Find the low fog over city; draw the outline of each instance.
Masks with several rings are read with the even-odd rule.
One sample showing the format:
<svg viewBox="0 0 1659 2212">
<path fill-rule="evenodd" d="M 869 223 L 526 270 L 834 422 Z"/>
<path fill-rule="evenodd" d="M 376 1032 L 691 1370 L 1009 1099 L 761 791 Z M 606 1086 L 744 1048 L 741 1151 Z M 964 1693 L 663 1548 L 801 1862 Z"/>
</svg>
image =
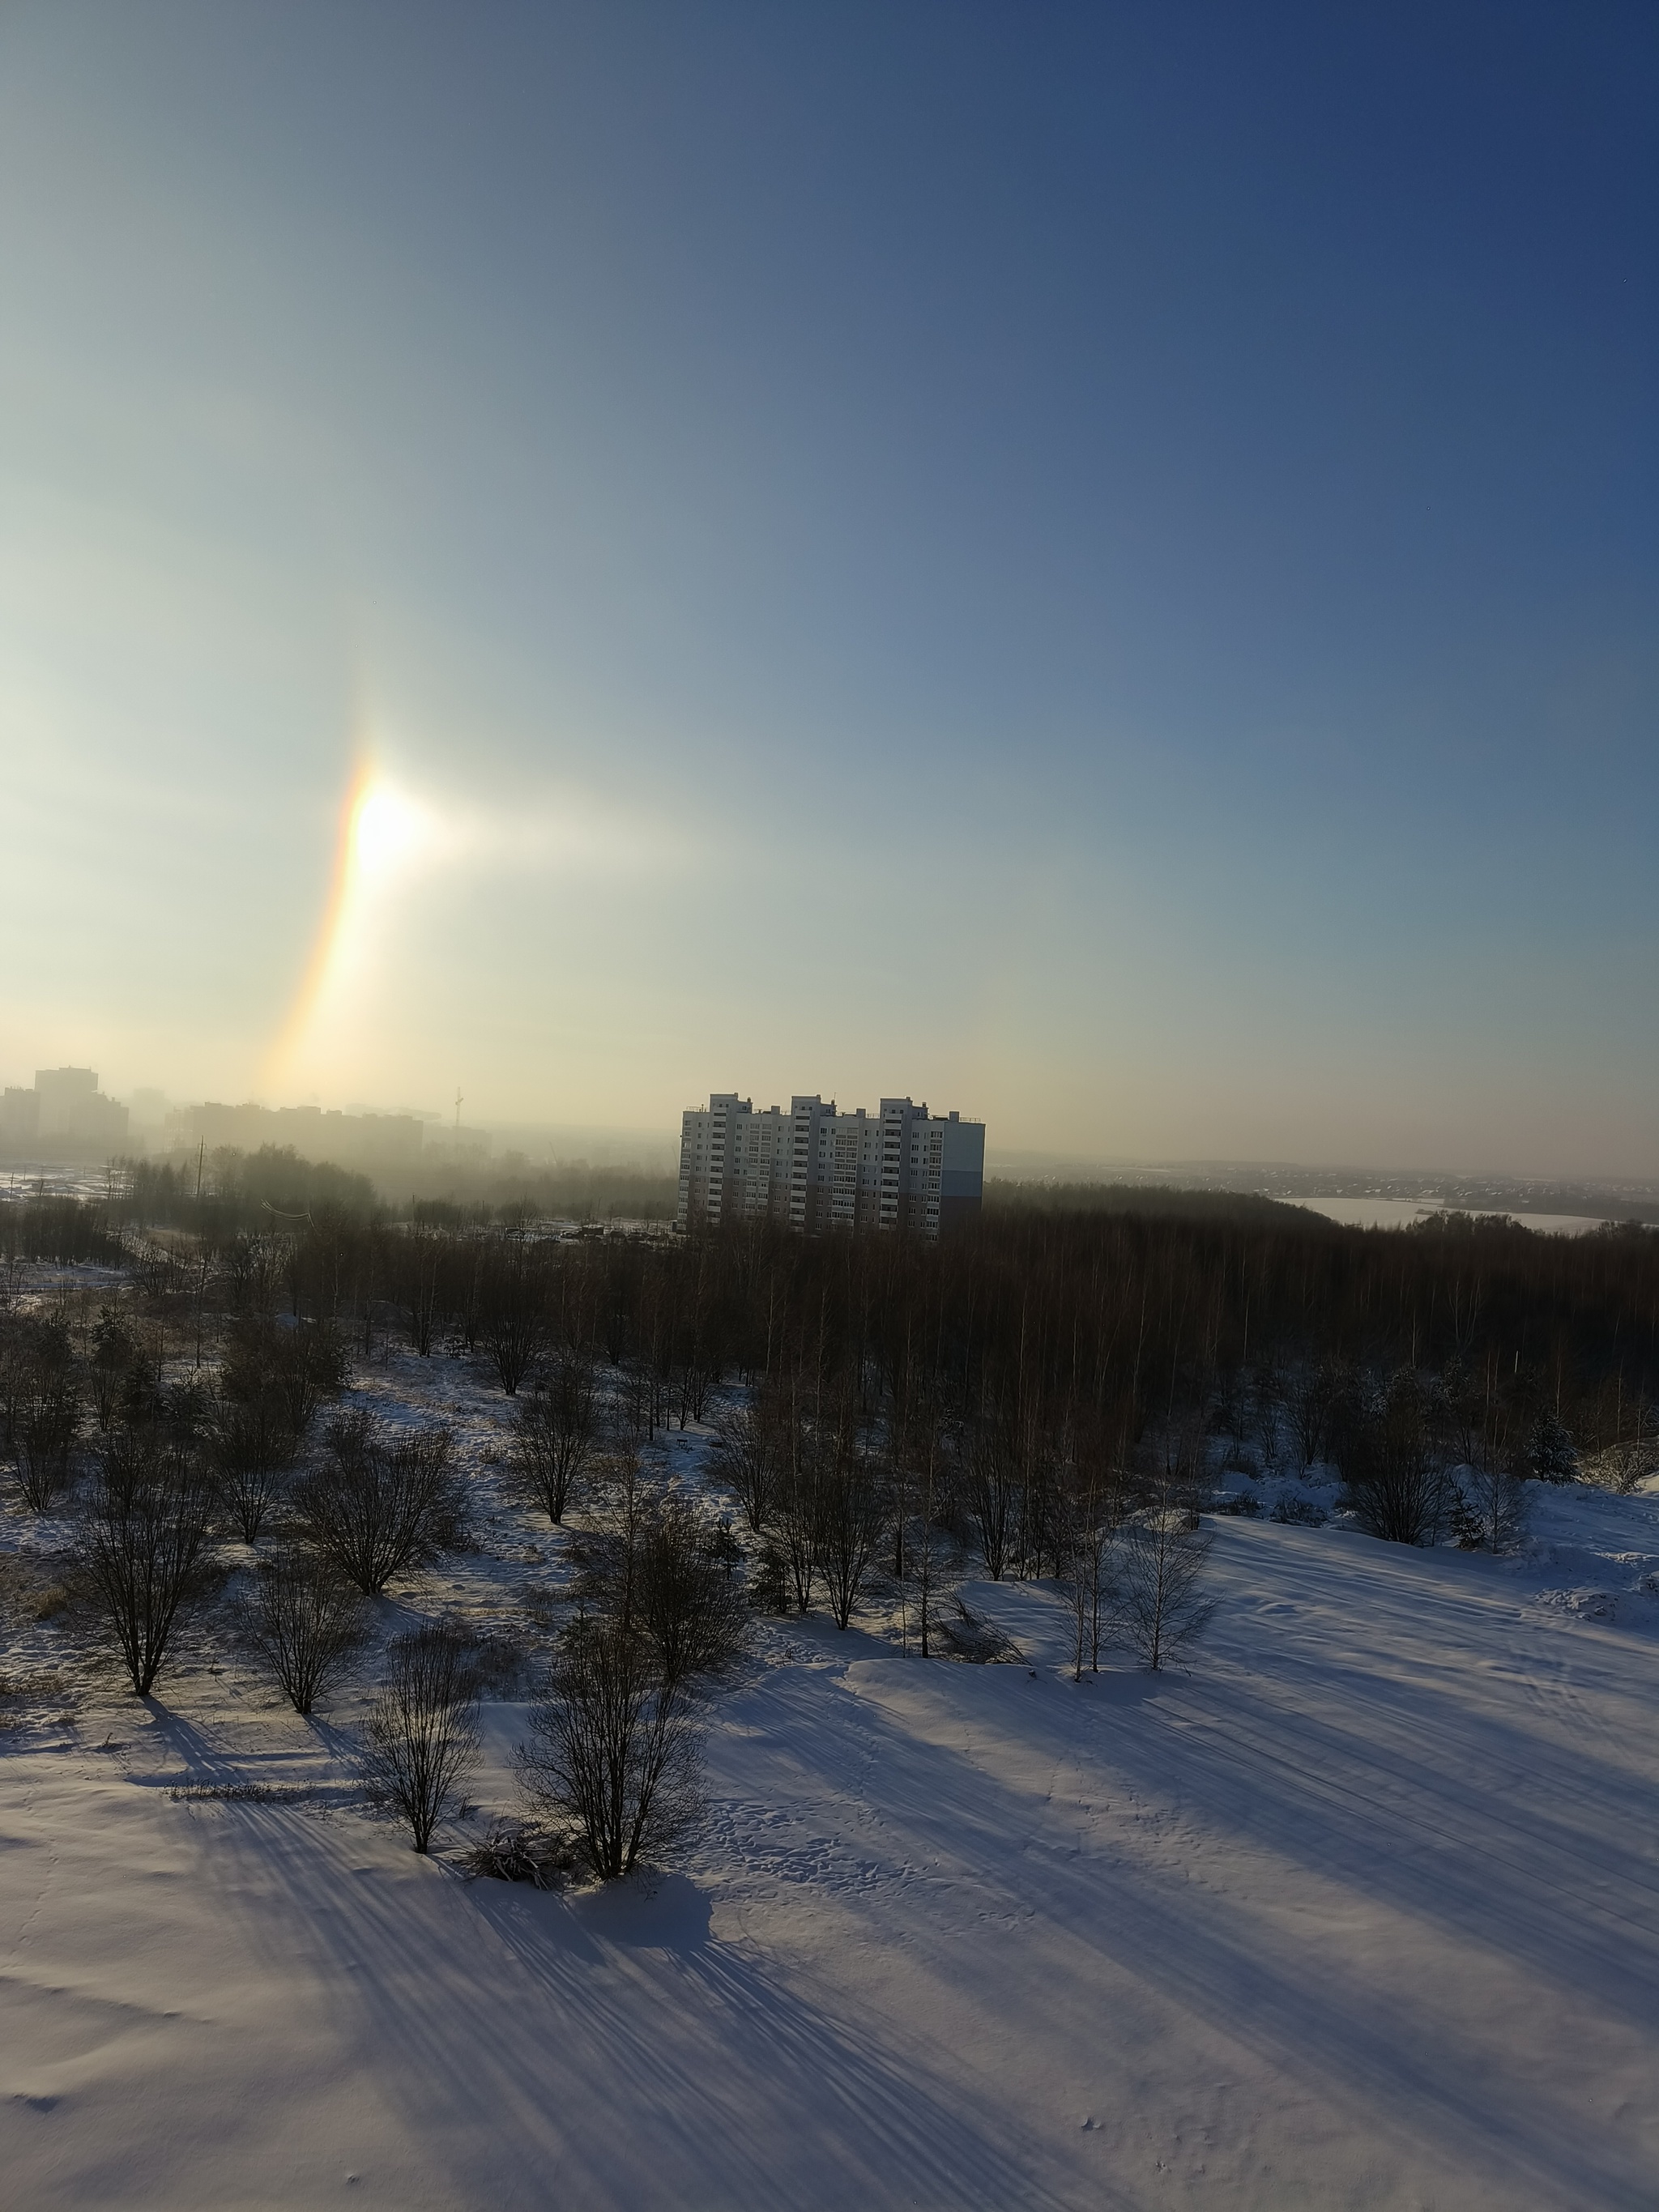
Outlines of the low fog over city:
<svg viewBox="0 0 1659 2212">
<path fill-rule="evenodd" d="M 1274 2211 L 1648 2212 L 1658 2146 L 1659 1066 L 1654 901 L 1659 19 L 1637 5 L 999 4 L 384 1 L 18 0 L 0 21 L 0 2197 L 20 2212 L 301 2212 L 350 2197 L 402 2211 Z"/>
</svg>

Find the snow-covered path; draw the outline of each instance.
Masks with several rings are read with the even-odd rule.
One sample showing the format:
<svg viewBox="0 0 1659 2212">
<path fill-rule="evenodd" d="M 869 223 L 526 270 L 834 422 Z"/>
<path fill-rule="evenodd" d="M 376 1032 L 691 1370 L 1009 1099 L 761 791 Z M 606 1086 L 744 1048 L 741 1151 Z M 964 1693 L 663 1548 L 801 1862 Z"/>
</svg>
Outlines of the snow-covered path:
<svg viewBox="0 0 1659 2212">
<path fill-rule="evenodd" d="M 1019 1640 L 1036 1668 L 922 1664 L 880 1639 L 812 1623 L 769 1638 L 765 1662 L 720 1706 L 709 1760 L 714 1826 L 697 1860 L 656 1889 L 567 1900 L 488 1883 L 466 1887 L 355 1813 L 271 1803 L 187 1805 L 155 1785 L 171 1777 L 326 1772 L 331 1735 L 272 1712 L 216 1711 L 198 1679 L 176 1705 L 118 1711 L 124 1750 L 29 1739 L 0 1760 L 1 2166 L 8 2205 L 500 2207 L 1366 2206 L 1650 2208 L 1659 2151 L 1659 1846 L 1655 1840 L 1659 1644 L 1641 1615 L 1603 1624 L 1538 1601 L 1537 1577 L 1456 1553 L 1413 1553 L 1335 1532 L 1226 1522 L 1217 1532 L 1222 1611 L 1190 1676 L 1068 1678 L 1060 1607 L 1048 1589 L 979 1584 L 971 1595 Z M 502 1759 L 520 1717 L 492 1709 Z M 503 1764 L 485 1795 L 509 1802 Z"/>
</svg>

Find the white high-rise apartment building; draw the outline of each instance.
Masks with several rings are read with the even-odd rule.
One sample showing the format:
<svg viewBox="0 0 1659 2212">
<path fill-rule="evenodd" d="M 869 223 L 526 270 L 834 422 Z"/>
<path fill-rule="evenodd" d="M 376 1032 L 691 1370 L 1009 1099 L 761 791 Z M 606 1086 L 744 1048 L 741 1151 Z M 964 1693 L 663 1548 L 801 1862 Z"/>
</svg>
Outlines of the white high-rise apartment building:
<svg viewBox="0 0 1659 2212">
<path fill-rule="evenodd" d="M 873 1227 L 937 1237 L 978 1212 L 982 1198 L 984 1125 L 952 1114 L 939 1117 L 906 1098 L 883 1099 L 874 1117 L 863 1109 L 844 1113 L 817 1097 L 795 1096 L 787 1112 L 775 1106 L 757 1113 L 750 1100 L 717 1092 L 705 1109 L 686 1109 L 683 1121 L 678 1219 L 680 1224 L 770 1218 L 805 1231 Z"/>
</svg>

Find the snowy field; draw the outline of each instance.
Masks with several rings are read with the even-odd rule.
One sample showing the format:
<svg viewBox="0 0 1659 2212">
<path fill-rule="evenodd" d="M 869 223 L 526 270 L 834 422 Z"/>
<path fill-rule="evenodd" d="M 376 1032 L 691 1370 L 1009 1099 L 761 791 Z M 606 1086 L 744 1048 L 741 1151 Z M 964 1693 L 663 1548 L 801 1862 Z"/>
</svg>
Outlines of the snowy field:
<svg viewBox="0 0 1659 2212">
<path fill-rule="evenodd" d="M 710 1831 L 685 1866 L 653 1881 L 564 1896 L 459 1877 L 356 1803 L 349 1773 L 356 1693 L 307 1723 L 205 1635 L 142 1705 L 64 1650 L 51 1621 L 14 1624 L 4 1666 L 15 1690 L 0 1747 L 0 1954 L 4 1962 L 0 2202 L 19 2212 L 76 2207 L 698 2208 L 1331 2207 L 1651 2209 L 1659 2199 L 1659 1499 L 1574 1489 L 1539 1494 L 1532 1550 L 1519 1562 L 1389 1547 L 1340 1528 L 1216 1522 L 1217 1620 L 1188 1674 L 1070 1679 L 1061 1600 L 1049 1586 L 970 1584 L 967 1598 L 1016 1638 L 1027 1663 L 977 1667 L 904 1656 L 894 1622 L 766 1624 L 740 1680 L 715 1704 L 709 1742 Z M 386 1626 L 446 1606 L 523 1632 L 558 1571 L 559 1538 L 497 1492 L 504 1401 L 460 1362 L 393 1354 L 365 1371 L 358 1395 L 454 1420 L 480 1497 L 483 1548 L 385 1604 Z M 452 1850 L 514 1802 L 509 1761 L 525 1709 L 493 1705 L 477 1813 L 440 1838 Z M 38 1550 L 63 1534 L 8 1506 L 0 1550 Z M 237 1803 L 175 1792 L 252 1780 L 301 1794 Z M 668 1466 L 694 1481 L 706 1438 L 670 1438 Z"/>
<path fill-rule="evenodd" d="M 1448 1211 L 1439 1201 L 1404 1200 L 1377 1196 L 1354 1197 L 1320 1194 L 1298 1198 L 1293 1201 L 1345 1225 L 1364 1228 L 1409 1227 Z M 1602 1227 L 1601 1216 L 1541 1212 L 1516 1213 L 1498 1209 L 1472 1209 L 1474 1218 L 1508 1219 L 1536 1233 L 1580 1236 Z"/>
</svg>

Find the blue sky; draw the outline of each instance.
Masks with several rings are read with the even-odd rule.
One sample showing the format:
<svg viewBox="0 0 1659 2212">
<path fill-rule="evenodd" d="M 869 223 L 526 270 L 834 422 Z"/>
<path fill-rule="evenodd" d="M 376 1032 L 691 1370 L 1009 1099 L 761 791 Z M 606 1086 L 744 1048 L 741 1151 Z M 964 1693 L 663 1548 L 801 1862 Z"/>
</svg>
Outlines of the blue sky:
<svg viewBox="0 0 1659 2212">
<path fill-rule="evenodd" d="M 0 722 L 10 822 L 0 997 L 4 1080 L 64 1058 L 181 1094 L 439 1105 L 459 1082 L 479 1116 L 660 1126 L 709 1087 L 921 1096 L 986 1115 L 994 1141 L 1093 1157 L 1285 1158 L 1659 1174 L 1656 379 L 1659 17 L 1641 8 L 1091 6 L 96 6 L 58 0 L 0 17 Z M 350 897 L 336 897 L 343 806 L 371 787 L 399 832 Z"/>
</svg>

